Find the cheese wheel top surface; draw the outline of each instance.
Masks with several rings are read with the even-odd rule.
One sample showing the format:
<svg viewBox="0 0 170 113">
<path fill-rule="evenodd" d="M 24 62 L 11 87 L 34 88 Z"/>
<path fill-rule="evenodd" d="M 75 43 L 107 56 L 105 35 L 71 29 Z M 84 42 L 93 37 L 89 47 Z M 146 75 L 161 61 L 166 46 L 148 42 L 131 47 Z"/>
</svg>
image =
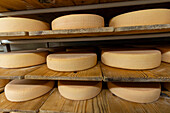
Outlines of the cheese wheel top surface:
<svg viewBox="0 0 170 113">
<path fill-rule="evenodd" d="M 149 9 L 145 10 L 141 10 L 127 13 L 123 14 L 117 16 L 112 18 L 110 21 L 109 26 L 118 27 L 136 26 L 147 25 L 165 24 L 170 24 L 170 9 Z"/>
<path fill-rule="evenodd" d="M 49 24 L 38 20 L 26 18 L 12 17 L 3 17 L 5 18 L 0 18 L 0 26 L 4 26 L 0 28 L 0 32 L 9 32 L 24 31 L 35 31 L 44 30 L 48 30 L 50 29 Z"/>
<path fill-rule="evenodd" d="M 9 101 L 18 102 L 30 100 L 36 98 L 45 94 L 52 89 L 54 85 L 54 81 L 50 81 L 38 80 L 30 80 L 24 79 L 22 80 L 13 80 L 5 86 L 5 95 Z"/>
<path fill-rule="evenodd" d="M 72 15 L 68 15 L 62 16 L 57 18 L 52 21 L 52 28 L 53 30 L 68 29 L 74 29 L 89 28 L 93 28 L 104 27 L 104 18 L 98 15 L 92 14 L 70 14 Z"/>
<path fill-rule="evenodd" d="M 68 99 L 75 100 L 83 100 L 90 99 L 98 95 L 100 92 L 102 88 L 102 82 L 96 82 L 80 81 L 58 81 L 58 89 L 61 95 L 66 98 Z"/>
<path fill-rule="evenodd" d="M 108 87 L 111 92 L 117 96 L 123 99 L 134 102 L 141 103 L 149 103 L 155 101 L 159 98 L 161 90 L 161 88 L 160 83 L 125 83 L 127 82 L 121 83 L 117 82 L 117 83 L 108 82 Z"/>
</svg>

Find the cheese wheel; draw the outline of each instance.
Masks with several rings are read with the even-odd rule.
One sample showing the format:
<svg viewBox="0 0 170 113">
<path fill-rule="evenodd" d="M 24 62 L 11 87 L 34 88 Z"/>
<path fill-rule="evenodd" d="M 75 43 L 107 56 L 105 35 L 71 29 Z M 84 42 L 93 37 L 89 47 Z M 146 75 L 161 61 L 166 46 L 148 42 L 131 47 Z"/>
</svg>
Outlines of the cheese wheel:
<svg viewBox="0 0 170 113">
<path fill-rule="evenodd" d="M 165 82 L 164 84 L 163 82 L 163 87 L 169 91 L 170 91 L 170 82 Z"/>
<path fill-rule="evenodd" d="M 96 65 L 97 61 L 97 55 L 94 53 L 66 53 L 64 54 L 51 54 L 47 56 L 47 64 L 48 68 L 56 71 L 78 71 L 87 69 L 92 67 Z"/>
<path fill-rule="evenodd" d="M 104 18 L 98 15 L 92 14 L 72 14 L 70 15 L 62 16 L 52 21 L 52 30 L 57 30 L 70 29 L 74 29 L 89 28 L 95 28 L 104 27 Z"/>
<path fill-rule="evenodd" d="M 25 31 L 37 31 L 44 30 L 48 30 L 50 29 L 49 24 L 46 23 L 41 21 L 27 18 L 11 17 L 3 17 L 5 18 L 0 18 L 0 26 L 4 26 L 2 27 L 0 27 L 0 32 L 10 32 Z"/>
<path fill-rule="evenodd" d="M 165 24 L 170 24 L 170 10 L 168 9 L 149 9 L 147 10 L 141 10 L 127 13 L 119 15 L 111 19 L 110 23 L 109 24 L 110 28 L 111 26 L 115 27 L 119 27 L 136 26 L 148 25 Z"/>
<path fill-rule="evenodd" d="M 103 52 L 101 58 L 102 63 L 104 63 L 106 65 L 113 67 L 128 69 L 150 69 L 155 68 L 159 66 L 160 66 L 161 60 L 161 52 L 157 50 L 128 50 L 124 49 L 126 50 L 116 50 Z"/>
<path fill-rule="evenodd" d="M 4 87 L 10 80 L 6 79 L 0 79 L 0 88 Z"/>
<path fill-rule="evenodd" d="M 52 47 L 50 48 L 37 48 L 37 50 L 42 50 L 52 52 L 56 52 L 65 51 L 65 48 L 56 47 Z"/>
<path fill-rule="evenodd" d="M 170 63 L 170 46 L 165 46 L 161 47 L 157 47 L 157 49 L 159 49 L 161 51 L 162 55 L 162 61 L 165 62 Z"/>
<path fill-rule="evenodd" d="M 108 82 L 108 87 L 111 92 L 117 96 L 128 101 L 130 101 L 138 103 L 148 103 L 156 101 L 159 98 L 161 90 L 161 86 L 160 83 L 116 83 Z"/>
<path fill-rule="evenodd" d="M 102 88 L 102 82 L 95 82 L 79 81 L 58 81 L 58 89 L 60 94 L 64 97 L 71 100 L 83 100 L 90 99 L 98 95 L 100 92 Z"/>
<path fill-rule="evenodd" d="M 47 51 L 33 50 L 28 50 L 24 51 L 18 51 L 5 53 L 1 53 L 0 56 L 0 67 L 5 68 L 18 68 L 32 66 L 41 64 L 46 62 L 46 57 L 48 54 L 48 52 Z"/>
<path fill-rule="evenodd" d="M 54 81 L 50 81 L 36 80 L 30 80 L 25 79 L 21 80 L 13 80 L 5 86 L 5 95 L 8 100 L 14 102 L 19 102 L 31 100 L 35 98 L 39 97 L 45 94 L 50 91 L 53 87 L 54 85 Z"/>
</svg>

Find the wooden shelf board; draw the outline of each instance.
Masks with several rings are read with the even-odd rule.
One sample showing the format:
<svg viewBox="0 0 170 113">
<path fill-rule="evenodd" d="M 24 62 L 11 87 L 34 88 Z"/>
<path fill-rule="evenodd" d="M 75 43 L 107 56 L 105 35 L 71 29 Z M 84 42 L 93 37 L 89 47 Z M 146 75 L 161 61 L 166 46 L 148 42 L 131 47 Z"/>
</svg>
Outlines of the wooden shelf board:
<svg viewBox="0 0 170 113">
<path fill-rule="evenodd" d="M 4 91 L 4 87 L 3 87 L 1 88 L 0 89 L 0 93 Z"/>
<path fill-rule="evenodd" d="M 103 89 L 100 94 L 96 97 L 92 99 L 81 101 L 75 101 L 66 99 L 60 95 L 57 88 L 56 88 L 52 95 L 50 96 L 40 109 L 40 113 L 48 113 L 46 112 L 53 113 L 77 113 L 81 112 L 92 113 L 100 113 L 98 112 L 107 113 L 127 113 L 127 112 L 131 113 L 135 113 L 147 111 L 149 113 L 157 113 L 159 112 L 164 113 L 168 113 L 170 109 L 169 106 L 170 102 L 170 98 L 163 96 L 160 97 L 158 101 L 152 103 L 144 104 L 135 103 L 123 100 L 118 97 L 113 95 L 108 89 Z"/>
<path fill-rule="evenodd" d="M 139 71 L 121 69 L 107 66 L 101 63 L 101 67 L 103 74 L 104 78 L 103 81 L 108 82 L 108 81 L 115 82 L 170 82 L 170 64 L 165 63 L 161 63 L 160 67 L 154 69 L 148 70 L 142 70 L 144 71 L 138 70 Z"/>
<path fill-rule="evenodd" d="M 94 67 L 86 70 L 74 72 L 61 72 L 55 71 L 48 69 L 47 65 L 44 65 L 37 69 L 25 75 L 25 79 L 34 79 L 51 80 L 74 80 L 91 81 L 102 81 L 103 77 L 102 76 L 101 67 L 100 69 L 100 65 L 99 63 Z"/>
<path fill-rule="evenodd" d="M 41 66 L 42 65 L 36 65 L 38 66 L 34 66 L 25 68 L 11 69 L 0 68 L 0 79 L 24 79 L 25 74 L 29 73 L 29 72 L 33 71 Z"/>
<path fill-rule="evenodd" d="M 6 93 L 1 93 L 0 96 L 0 101 L 1 99 L 0 104 L 0 111 L 5 112 L 23 112 L 28 113 L 26 112 L 31 113 L 36 113 L 40 110 L 39 109 L 42 105 L 47 99 L 51 94 L 53 91 L 53 90 L 48 93 L 40 97 L 29 101 L 21 102 L 11 102 L 6 99 L 5 94 Z"/>
</svg>

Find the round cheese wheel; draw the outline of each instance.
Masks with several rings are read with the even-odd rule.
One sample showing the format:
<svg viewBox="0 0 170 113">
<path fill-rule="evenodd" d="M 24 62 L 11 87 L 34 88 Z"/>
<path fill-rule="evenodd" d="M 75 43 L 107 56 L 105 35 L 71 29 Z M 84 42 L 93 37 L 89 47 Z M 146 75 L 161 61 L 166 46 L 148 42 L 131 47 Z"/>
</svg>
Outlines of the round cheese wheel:
<svg viewBox="0 0 170 113">
<path fill-rule="evenodd" d="M 42 50 L 52 52 L 52 53 L 55 52 L 65 51 L 65 48 L 60 47 L 62 48 L 58 47 L 59 48 L 55 47 L 57 48 L 53 47 L 51 48 L 37 48 L 37 50 Z"/>
<path fill-rule="evenodd" d="M 70 15 L 62 16 L 52 21 L 52 30 L 57 30 L 70 29 L 74 29 L 89 28 L 95 28 L 104 27 L 104 18 L 98 15 L 92 14 L 72 14 Z"/>
<path fill-rule="evenodd" d="M 150 69 L 155 68 L 159 66 L 160 66 L 161 60 L 161 52 L 157 50 L 114 50 L 116 51 L 112 50 L 114 51 L 107 51 L 102 53 L 101 59 L 102 63 L 104 63 L 106 65 L 113 67 L 128 69 Z"/>
<path fill-rule="evenodd" d="M 127 13 L 119 15 L 111 19 L 110 24 L 109 22 L 109 26 L 118 27 L 136 26 L 148 25 L 165 24 L 170 24 L 170 9 L 150 9 L 146 10 L 141 10 Z"/>
<path fill-rule="evenodd" d="M 10 80 L 6 79 L 0 79 L 0 88 L 4 87 Z"/>
<path fill-rule="evenodd" d="M 166 46 L 162 47 L 157 47 L 157 49 L 159 49 L 161 51 L 162 55 L 162 61 L 165 62 L 170 63 L 170 46 Z"/>
<path fill-rule="evenodd" d="M 164 84 L 163 82 L 163 87 L 169 91 L 170 91 L 170 82 L 165 82 Z"/>
<path fill-rule="evenodd" d="M 8 100 L 14 102 L 18 102 L 31 100 L 35 98 L 39 97 L 45 94 L 50 91 L 53 87 L 54 85 L 54 81 L 50 81 L 36 80 L 30 80 L 25 79 L 21 80 L 13 80 L 5 86 L 5 95 Z"/>
<path fill-rule="evenodd" d="M 117 96 L 123 99 L 134 102 L 141 103 L 149 103 L 155 101 L 159 98 L 161 90 L 161 86 L 160 83 L 116 83 L 108 82 L 108 87 L 111 92 Z"/>
<path fill-rule="evenodd" d="M 5 68 L 18 68 L 32 66 L 41 64 L 46 62 L 46 57 L 48 54 L 48 52 L 47 51 L 33 50 L 28 50 L 24 51 L 18 51 L 5 53 L 1 53 L 0 56 L 0 67 Z"/>
<path fill-rule="evenodd" d="M 3 17 L 5 18 L 0 18 L 0 26 L 4 26 L 2 27 L 0 27 L 0 32 L 10 32 L 25 31 L 37 31 L 44 30 L 48 30 L 50 29 L 49 24 L 46 23 L 41 21 L 27 18 L 11 17 Z"/>
<path fill-rule="evenodd" d="M 58 81 L 58 89 L 60 94 L 64 97 L 71 100 L 83 100 L 90 99 L 98 95 L 100 92 L 102 88 L 102 82 L 95 82 L 79 81 Z"/>
<path fill-rule="evenodd" d="M 64 54 L 51 54 L 47 56 L 47 64 L 48 68 L 56 71 L 78 71 L 87 69 L 92 67 L 96 65 L 97 61 L 97 55 L 94 53 L 66 53 Z"/>
</svg>

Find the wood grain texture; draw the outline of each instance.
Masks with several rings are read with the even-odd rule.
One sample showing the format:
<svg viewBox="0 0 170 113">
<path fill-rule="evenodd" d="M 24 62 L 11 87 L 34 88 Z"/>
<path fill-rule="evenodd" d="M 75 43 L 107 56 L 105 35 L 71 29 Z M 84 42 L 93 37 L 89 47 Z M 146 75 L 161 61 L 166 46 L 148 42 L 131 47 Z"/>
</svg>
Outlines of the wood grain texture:
<svg viewBox="0 0 170 113">
<path fill-rule="evenodd" d="M 25 68 L 11 69 L 0 68 L 0 79 L 23 79 L 26 74 L 35 70 L 39 68 L 41 65 L 37 65 L 39 66 L 34 66 Z"/>
<path fill-rule="evenodd" d="M 100 67 L 100 64 L 99 63 L 94 67 L 86 70 L 74 72 L 61 72 L 55 71 L 48 69 L 47 65 L 44 65 L 34 71 L 31 72 L 25 75 L 25 79 L 35 79 L 50 80 L 75 80 L 90 81 L 102 81 L 102 75 Z"/>
<path fill-rule="evenodd" d="M 53 93 L 47 100 L 40 109 L 40 113 L 48 113 L 46 112 L 51 113 L 108 113 L 107 104 L 105 100 L 106 100 L 106 97 L 101 93 L 96 97 L 92 99 L 81 101 L 75 101 L 66 99 L 59 94 L 58 89 L 55 89 L 55 91 Z"/>
<path fill-rule="evenodd" d="M 74 5 L 84 5 L 95 4 L 99 3 L 99 0 L 74 0 L 72 1 L 76 4 Z"/>
<path fill-rule="evenodd" d="M 51 94 L 53 91 L 53 90 L 44 95 L 40 97 L 29 101 L 21 102 L 11 102 L 6 99 L 5 94 L 6 93 L 1 93 L 0 96 L 0 111 L 7 112 L 23 112 L 36 113 L 40 110 L 39 109 L 42 105 L 47 99 Z"/>
<path fill-rule="evenodd" d="M 0 93 L 4 91 L 4 87 L 2 88 L 0 88 Z"/>
<path fill-rule="evenodd" d="M 118 2 L 131 1 L 135 1 L 133 0 L 99 0 L 101 4 L 102 3 L 107 3 L 114 2 Z"/>
<path fill-rule="evenodd" d="M 160 67 L 154 69 L 148 70 L 128 70 L 116 68 L 107 66 L 101 63 L 101 67 L 103 74 L 104 78 L 103 80 L 107 82 L 107 81 L 118 82 L 170 82 L 170 64 L 164 63 L 161 64 Z"/>
<path fill-rule="evenodd" d="M 0 32 L 0 37 L 18 37 L 18 39 L 21 35 L 21 37 L 28 36 L 28 32 L 22 31 L 20 32 Z"/>
</svg>

